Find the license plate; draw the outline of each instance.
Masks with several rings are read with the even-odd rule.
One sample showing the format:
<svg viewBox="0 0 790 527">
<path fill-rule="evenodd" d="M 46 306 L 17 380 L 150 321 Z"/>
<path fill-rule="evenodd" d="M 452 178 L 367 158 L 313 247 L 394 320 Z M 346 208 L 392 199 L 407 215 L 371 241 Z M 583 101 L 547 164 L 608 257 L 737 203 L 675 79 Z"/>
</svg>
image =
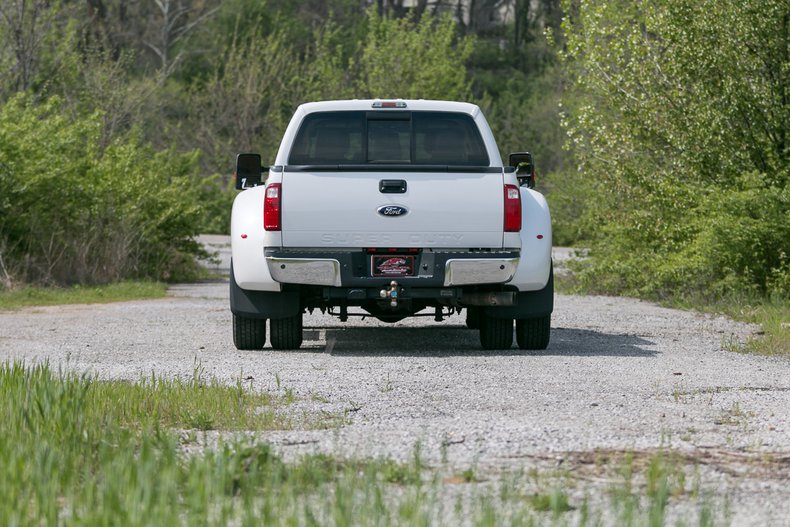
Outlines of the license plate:
<svg viewBox="0 0 790 527">
<path fill-rule="evenodd" d="M 371 272 L 373 276 L 385 276 L 389 277 L 404 276 L 414 276 L 414 256 L 400 255 L 373 255 L 371 258 Z"/>
</svg>

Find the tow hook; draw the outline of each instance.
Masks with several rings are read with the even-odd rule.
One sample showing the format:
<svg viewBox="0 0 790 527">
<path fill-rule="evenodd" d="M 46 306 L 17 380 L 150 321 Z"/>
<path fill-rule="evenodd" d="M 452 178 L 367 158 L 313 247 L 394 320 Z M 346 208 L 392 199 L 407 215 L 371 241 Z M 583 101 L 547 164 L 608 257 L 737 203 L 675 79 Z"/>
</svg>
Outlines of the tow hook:
<svg viewBox="0 0 790 527">
<path fill-rule="evenodd" d="M 397 308 L 398 304 L 399 286 L 397 282 L 393 280 L 390 284 L 388 290 L 387 288 L 380 290 L 380 297 L 383 299 L 390 299 L 390 307 Z"/>
</svg>

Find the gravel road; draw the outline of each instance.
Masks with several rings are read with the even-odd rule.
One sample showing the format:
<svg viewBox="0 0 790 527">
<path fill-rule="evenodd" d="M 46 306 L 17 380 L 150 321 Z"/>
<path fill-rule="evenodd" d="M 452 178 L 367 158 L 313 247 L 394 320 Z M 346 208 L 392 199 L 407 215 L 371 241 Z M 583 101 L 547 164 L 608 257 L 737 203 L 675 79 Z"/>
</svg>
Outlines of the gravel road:
<svg viewBox="0 0 790 527">
<path fill-rule="evenodd" d="M 550 348 L 542 352 L 481 352 L 477 332 L 465 329 L 460 315 L 436 324 L 432 318 L 410 319 L 394 325 L 354 318 L 345 324 L 319 313 L 305 317 L 306 343 L 299 352 L 238 351 L 232 346 L 226 282 L 173 286 L 166 299 L 98 305 L 43 307 L 0 313 L 0 359 L 40 362 L 98 374 L 102 378 L 138 379 L 142 375 L 190 376 L 197 361 L 209 375 L 232 383 L 241 376 L 256 389 L 277 392 L 292 389 L 299 399 L 292 409 L 295 415 L 320 411 L 347 415 L 348 424 L 337 429 L 268 432 L 260 435 L 288 456 L 323 450 L 337 454 L 409 458 L 418 442 L 428 463 L 446 462 L 455 467 L 475 466 L 480 472 L 578 463 L 590 451 L 651 450 L 664 446 L 680 450 L 704 467 L 706 482 L 729 501 L 733 525 L 790 525 L 790 361 L 727 351 L 753 334 L 756 328 L 724 318 L 668 309 L 634 299 L 557 295 Z M 755 459 L 767 460 L 755 472 Z"/>
</svg>

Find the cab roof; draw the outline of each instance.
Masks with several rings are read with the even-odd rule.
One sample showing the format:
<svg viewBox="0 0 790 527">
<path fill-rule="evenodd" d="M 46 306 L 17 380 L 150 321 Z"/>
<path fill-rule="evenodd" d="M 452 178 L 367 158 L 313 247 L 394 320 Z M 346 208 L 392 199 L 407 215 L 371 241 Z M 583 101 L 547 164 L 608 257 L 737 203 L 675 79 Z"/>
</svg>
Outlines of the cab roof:
<svg viewBox="0 0 790 527">
<path fill-rule="evenodd" d="M 479 106 L 469 103 L 461 102 L 415 99 L 355 99 L 351 100 L 341 100 L 314 102 L 302 104 L 298 109 L 306 114 L 315 112 L 336 111 L 439 111 L 465 113 L 475 117 L 480 111 Z M 397 105 L 390 108 L 387 103 L 397 103 Z M 375 103 L 381 103 L 381 105 L 374 106 Z"/>
</svg>

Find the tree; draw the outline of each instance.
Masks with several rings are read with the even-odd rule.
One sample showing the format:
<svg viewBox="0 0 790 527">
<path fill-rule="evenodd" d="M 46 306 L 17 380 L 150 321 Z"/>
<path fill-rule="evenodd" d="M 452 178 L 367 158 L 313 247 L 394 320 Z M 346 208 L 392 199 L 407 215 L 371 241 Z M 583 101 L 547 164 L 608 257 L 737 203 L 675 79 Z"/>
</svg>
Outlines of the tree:
<svg viewBox="0 0 790 527">
<path fill-rule="evenodd" d="M 202 2 L 195 2 L 187 0 L 153 0 L 156 7 L 156 14 L 153 18 L 154 22 L 146 33 L 143 39 L 144 44 L 155 54 L 159 61 L 159 72 L 161 77 L 168 77 L 180 63 L 185 53 L 185 48 L 176 49 L 196 28 L 217 11 L 219 7 L 213 7 Z"/>
<path fill-rule="evenodd" d="M 371 9 L 368 19 L 368 32 L 359 56 L 357 90 L 360 96 L 387 98 L 397 97 L 408 98 L 432 98 L 450 100 L 467 100 L 471 94 L 465 64 L 473 49 L 473 40 L 469 37 L 457 37 L 455 21 L 448 17 L 437 18 L 426 14 L 416 22 L 406 19 L 384 19 Z"/>
<path fill-rule="evenodd" d="M 49 2 L 18 0 L 0 0 L 0 69 L 3 73 L 0 83 L 0 101 L 4 101 L 17 92 L 30 89 L 56 75 L 59 68 L 63 52 L 68 50 L 68 38 L 64 39 L 66 22 L 73 12 L 68 6 L 53 5 Z"/>
<path fill-rule="evenodd" d="M 789 49 L 790 4 L 785 0 L 661 0 L 635 3 L 627 0 L 579 2 L 566 0 L 567 63 L 579 88 L 567 108 L 566 123 L 584 172 L 597 183 L 590 220 L 596 225 L 591 264 L 586 275 L 590 282 L 620 291 L 662 295 L 681 291 L 718 292 L 743 288 L 787 294 L 790 274 L 790 192 L 790 150 L 787 137 L 790 124 L 790 60 Z"/>
</svg>

